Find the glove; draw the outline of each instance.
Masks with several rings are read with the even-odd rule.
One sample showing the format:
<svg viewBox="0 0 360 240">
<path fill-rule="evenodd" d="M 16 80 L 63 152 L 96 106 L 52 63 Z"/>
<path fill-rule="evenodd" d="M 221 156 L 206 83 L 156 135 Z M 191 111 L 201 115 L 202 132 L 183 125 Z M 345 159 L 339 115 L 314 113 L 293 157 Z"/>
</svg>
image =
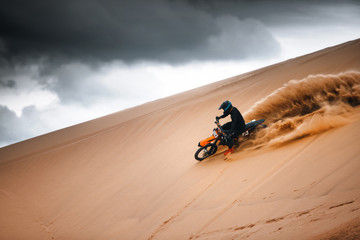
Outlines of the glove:
<svg viewBox="0 0 360 240">
<path fill-rule="evenodd" d="M 216 116 L 216 121 L 219 121 L 220 117 L 218 116 Z"/>
</svg>

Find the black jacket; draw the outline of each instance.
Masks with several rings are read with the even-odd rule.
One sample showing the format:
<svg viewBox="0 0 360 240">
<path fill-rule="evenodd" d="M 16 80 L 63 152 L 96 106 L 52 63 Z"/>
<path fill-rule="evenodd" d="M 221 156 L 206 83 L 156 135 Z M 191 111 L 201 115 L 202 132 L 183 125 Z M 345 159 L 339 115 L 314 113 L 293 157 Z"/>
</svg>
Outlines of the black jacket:
<svg viewBox="0 0 360 240">
<path fill-rule="evenodd" d="M 243 117 L 239 111 L 236 107 L 233 107 L 229 114 L 224 114 L 218 118 L 224 118 L 228 116 L 230 113 L 231 119 L 231 132 L 237 134 L 237 135 L 241 133 L 244 130 L 245 126 L 245 122 Z"/>
</svg>

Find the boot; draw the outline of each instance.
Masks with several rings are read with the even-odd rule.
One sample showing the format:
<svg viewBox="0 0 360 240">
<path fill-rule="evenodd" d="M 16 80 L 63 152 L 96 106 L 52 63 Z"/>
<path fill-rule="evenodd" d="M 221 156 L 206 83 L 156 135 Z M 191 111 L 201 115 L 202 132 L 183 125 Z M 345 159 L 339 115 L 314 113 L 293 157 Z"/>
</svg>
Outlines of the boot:
<svg viewBox="0 0 360 240">
<path fill-rule="evenodd" d="M 223 154 L 226 156 L 229 154 L 233 153 L 234 151 L 234 147 L 230 148 Z"/>
</svg>

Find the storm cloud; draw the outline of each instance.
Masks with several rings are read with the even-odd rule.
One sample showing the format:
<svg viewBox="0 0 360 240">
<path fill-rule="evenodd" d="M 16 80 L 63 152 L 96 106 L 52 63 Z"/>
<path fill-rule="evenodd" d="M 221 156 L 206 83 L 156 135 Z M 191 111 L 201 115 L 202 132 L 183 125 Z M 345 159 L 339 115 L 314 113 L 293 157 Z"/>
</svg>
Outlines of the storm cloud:
<svg viewBox="0 0 360 240">
<path fill-rule="evenodd" d="M 272 26 L 301 23 L 315 24 L 319 21 L 327 21 L 330 14 L 321 10 L 325 6 L 359 6 L 358 1 L 344 0 L 340 5 L 339 1 L 289 1 L 281 0 L 273 1 L 213 0 L 157 0 L 153 1 L 139 0 L 105 0 L 101 1 L 91 0 L 66 0 L 49 2 L 45 0 L 24 1 L 20 0 L 4 0 L 0 9 L 0 53 L 7 60 L 21 60 L 25 58 L 38 58 L 44 56 L 51 57 L 47 60 L 59 59 L 89 61 L 97 60 L 102 61 L 120 60 L 131 62 L 138 60 L 148 60 L 177 63 L 193 60 L 241 59 L 273 55 L 280 51 L 280 46 L 268 28 Z"/>
<path fill-rule="evenodd" d="M 0 33 L 2 54 L 8 59 L 30 57 L 35 58 L 45 56 L 78 60 L 94 60 L 107 61 L 118 59 L 126 61 L 149 60 L 180 62 L 191 60 L 222 59 L 240 59 L 250 56 L 250 51 L 244 53 L 244 49 L 257 50 L 260 46 L 262 54 L 272 54 L 279 50 L 279 45 L 263 24 L 250 16 L 246 17 L 232 16 L 232 12 L 223 7 L 221 14 L 214 14 L 212 9 L 207 8 L 215 3 L 198 3 L 176 0 L 172 1 L 164 0 L 149 1 L 139 0 L 106 1 L 84 0 L 73 1 L 67 0 L 51 2 L 43 0 L 23 1 L 14 0 L 5 2 L 0 10 Z M 219 54 L 219 49 L 213 48 L 215 43 L 222 47 L 228 46 L 229 49 L 236 44 L 236 49 L 232 51 L 226 50 L 227 54 Z M 233 40 L 230 33 L 238 34 Z M 249 38 L 257 40 L 250 42 Z M 239 10 L 241 5 L 237 4 Z"/>
</svg>

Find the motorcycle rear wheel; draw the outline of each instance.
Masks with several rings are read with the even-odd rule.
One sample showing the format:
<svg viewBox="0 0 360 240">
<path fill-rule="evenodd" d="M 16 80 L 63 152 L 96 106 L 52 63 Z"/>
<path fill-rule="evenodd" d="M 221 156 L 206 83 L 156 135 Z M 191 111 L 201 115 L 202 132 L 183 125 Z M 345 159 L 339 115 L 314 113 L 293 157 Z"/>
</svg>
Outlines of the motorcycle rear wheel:
<svg viewBox="0 0 360 240">
<path fill-rule="evenodd" d="M 212 144 L 207 144 L 206 146 L 202 147 L 201 147 L 196 151 L 195 155 L 195 159 L 199 161 L 201 161 L 210 156 L 216 153 L 217 149 L 217 145 L 214 143 Z"/>
</svg>

